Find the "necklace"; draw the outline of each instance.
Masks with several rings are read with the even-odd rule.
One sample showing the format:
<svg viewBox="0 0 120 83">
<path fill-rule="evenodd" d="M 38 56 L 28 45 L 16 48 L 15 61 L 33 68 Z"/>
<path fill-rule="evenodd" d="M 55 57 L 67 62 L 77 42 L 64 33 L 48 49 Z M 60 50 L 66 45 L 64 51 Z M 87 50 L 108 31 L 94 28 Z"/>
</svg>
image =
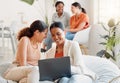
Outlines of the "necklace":
<svg viewBox="0 0 120 83">
<path fill-rule="evenodd" d="M 37 49 L 38 47 L 38 45 L 34 38 L 31 38 L 30 40 L 31 46 L 33 49 Z"/>
<path fill-rule="evenodd" d="M 37 49 L 38 47 L 38 45 L 36 43 L 35 45 L 31 44 L 31 45 L 33 49 Z"/>
<path fill-rule="evenodd" d="M 31 46 L 33 49 L 37 49 L 38 48 L 38 44 L 37 43 L 33 43 L 31 40 Z"/>
</svg>

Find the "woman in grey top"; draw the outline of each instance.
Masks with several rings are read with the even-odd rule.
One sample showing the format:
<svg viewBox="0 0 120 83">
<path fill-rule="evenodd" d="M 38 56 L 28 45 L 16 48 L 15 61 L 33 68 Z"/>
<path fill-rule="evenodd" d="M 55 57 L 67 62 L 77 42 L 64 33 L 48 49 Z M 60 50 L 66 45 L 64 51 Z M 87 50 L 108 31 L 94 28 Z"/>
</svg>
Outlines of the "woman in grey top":
<svg viewBox="0 0 120 83">
<path fill-rule="evenodd" d="M 69 23 L 70 15 L 62 9 L 64 9 L 64 3 L 61 1 L 57 1 L 55 5 L 56 9 L 56 11 L 53 15 L 52 18 L 52 22 L 58 22 L 58 21 L 62 23 L 63 23 L 63 24 L 65 28 L 69 28 Z"/>
<path fill-rule="evenodd" d="M 62 1 L 58 1 L 55 3 L 56 11 L 53 15 L 52 18 L 52 22 L 61 22 L 64 26 L 65 28 L 69 28 L 69 23 L 70 15 L 66 12 L 64 10 L 64 3 Z M 47 51 L 50 47 L 51 49 L 52 41 L 53 43 L 50 32 L 49 31 L 46 39 L 44 43 L 44 47 L 45 49 L 45 46 Z"/>
</svg>

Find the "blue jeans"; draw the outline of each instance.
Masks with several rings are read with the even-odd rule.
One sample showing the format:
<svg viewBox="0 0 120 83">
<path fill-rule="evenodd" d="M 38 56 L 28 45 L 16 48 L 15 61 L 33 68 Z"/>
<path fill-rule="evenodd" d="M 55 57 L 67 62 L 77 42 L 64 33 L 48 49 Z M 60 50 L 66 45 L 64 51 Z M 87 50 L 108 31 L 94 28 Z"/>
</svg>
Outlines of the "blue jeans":
<svg viewBox="0 0 120 83">
<path fill-rule="evenodd" d="M 49 50 L 52 46 L 52 42 L 53 42 L 50 31 L 48 31 L 47 37 L 44 42 L 44 43 L 47 47 L 46 51 L 47 50 Z"/>
<path fill-rule="evenodd" d="M 76 74 L 77 75 L 72 75 L 72 77 L 70 78 L 65 77 L 61 78 L 62 79 L 58 82 L 60 83 L 93 83 L 92 77 L 91 79 L 89 76 Z"/>
<path fill-rule="evenodd" d="M 72 33 L 74 32 L 66 32 L 66 36 L 65 34 L 66 39 L 71 40 L 73 40 L 74 37 L 76 32 Z"/>
</svg>

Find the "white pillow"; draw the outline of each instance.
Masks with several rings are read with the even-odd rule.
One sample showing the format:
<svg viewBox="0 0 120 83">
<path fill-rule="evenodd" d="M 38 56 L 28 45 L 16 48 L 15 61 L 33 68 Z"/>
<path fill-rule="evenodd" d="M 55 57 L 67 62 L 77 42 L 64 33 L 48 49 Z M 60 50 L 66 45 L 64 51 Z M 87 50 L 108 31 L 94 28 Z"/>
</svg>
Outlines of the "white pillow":
<svg viewBox="0 0 120 83">
<path fill-rule="evenodd" d="M 0 83 L 7 83 L 7 80 L 6 80 L 2 77 L 0 75 Z"/>
<path fill-rule="evenodd" d="M 101 58 L 93 56 L 84 56 L 85 63 L 89 69 L 90 69 L 94 72 L 96 73 L 99 78 L 98 78 L 96 83 L 109 83 L 109 81 L 116 77 L 120 75 L 120 71 L 118 67 L 113 63 L 109 60 L 104 58 Z"/>
<path fill-rule="evenodd" d="M 120 83 L 120 76 L 114 78 L 108 83 Z"/>
<path fill-rule="evenodd" d="M 8 69 L 11 64 L 12 63 L 3 63 L 5 64 L 0 64 L 0 75 L 4 75 L 2 74 Z"/>
</svg>

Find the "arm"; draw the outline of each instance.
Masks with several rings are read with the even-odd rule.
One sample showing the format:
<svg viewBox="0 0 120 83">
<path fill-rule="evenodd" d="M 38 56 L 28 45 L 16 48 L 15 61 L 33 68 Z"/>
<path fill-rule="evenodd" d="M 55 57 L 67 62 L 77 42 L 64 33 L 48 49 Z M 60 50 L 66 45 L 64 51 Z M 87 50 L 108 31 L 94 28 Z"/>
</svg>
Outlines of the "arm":
<svg viewBox="0 0 120 83">
<path fill-rule="evenodd" d="M 27 49 L 28 41 L 29 41 L 27 37 L 23 37 L 19 42 L 17 52 L 17 60 L 19 60 L 19 65 L 21 66 L 25 66 L 27 63 Z"/>
<path fill-rule="evenodd" d="M 81 50 L 78 43 L 77 42 L 73 42 L 70 50 L 71 50 L 71 54 L 70 52 L 72 59 L 73 63 L 72 61 L 72 65 L 71 69 L 73 73 L 83 73 L 83 69 L 85 65 L 83 61 L 83 57 L 82 59 L 83 56 L 81 52 Z"/>
<path fill-rule="evenodd" d="M 54 43 L 52 43 L 52 47 L 46 52 L 46 58 L 55 58 L 56 46 L 56 44 Z"/>
<path fill-rule="evenodd" d="M 74 56 L 73 60 L 74 58 L 73 62 L 74 60 L 74 65 L 72 66 L 76 67 L 76 68 L 78 72 L 83 74 L 86 75 L 87 75 L 93 78 L 94 80 L 96 78 L 96 74 L 86 67 L 86 66 L 83 60 L 83 56 L 80 49 L 79 44 L 76 42 L 72 44 L 71 52 L 72 56 L 73 58 Z"/>
<path fill-rule="evenodd" d="M 83 29 L 83 28 L 86 24 L 86 22 L 81 22 L 83 23 L 80 23 L 78 27 L 74 29 L 69 29 L 66 31 L 73 32 L 77 32 Z"/>
<path fill-rule="evenodd" d="M 71 50 L 71 55 L 73 58 L 73 63 L 75 66 L 79 66 L 79 65 L 83 64 L 83 59 L 82 58 L 83 56 L 80 48 L 78 42 L 73 41 L 75 42 L 72 43 Z"/>
<path fill-rule="evenodd" d="M 70 22 L 70 29 L 67 31 L 73 32 L 77 32 L 84 29 L 85 27 L 86 29 L 89 25 L 89 19 L 87 15 L 85 14 L 81 14 L 78 18 L 77 20 L 75 15 L 71 17 Z"/>
</svg>

